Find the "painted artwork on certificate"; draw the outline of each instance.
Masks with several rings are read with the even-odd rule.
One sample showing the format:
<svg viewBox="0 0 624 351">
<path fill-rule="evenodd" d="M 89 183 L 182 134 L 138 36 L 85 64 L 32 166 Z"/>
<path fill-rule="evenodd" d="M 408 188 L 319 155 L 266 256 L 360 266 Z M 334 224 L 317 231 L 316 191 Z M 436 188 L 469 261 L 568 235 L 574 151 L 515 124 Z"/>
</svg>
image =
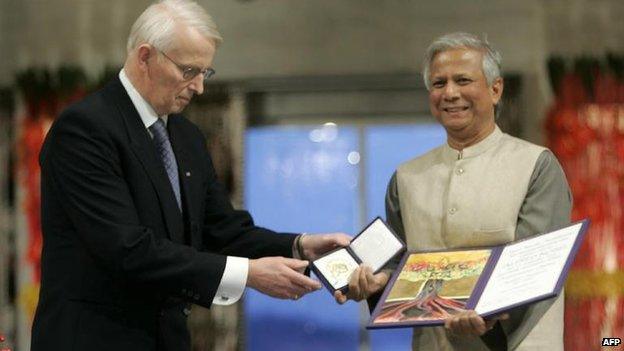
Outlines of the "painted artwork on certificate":
<svg viewBox="0 0 624 351">
<path fill-rule="evenodd" d="M 463 311 L 466 303 L 472 292 L 491 254 L 491 250 L 479 250 L 420 253 L 413 253 L 407 259 L 398 277 L 383 304 L 382 309 L 374 320 L 374 324 L 420 321 L 440 320 Z"/>
</svg>

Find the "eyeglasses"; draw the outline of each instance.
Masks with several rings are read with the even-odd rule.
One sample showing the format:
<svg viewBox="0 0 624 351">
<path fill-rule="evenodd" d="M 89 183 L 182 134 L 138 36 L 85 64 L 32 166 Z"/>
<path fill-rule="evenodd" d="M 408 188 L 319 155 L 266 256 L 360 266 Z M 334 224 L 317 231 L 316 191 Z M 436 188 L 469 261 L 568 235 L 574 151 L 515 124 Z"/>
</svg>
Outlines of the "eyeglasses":
<svg viewBox="0 0 624 351">
<path fill-rule="evenodd" d="M 165 54 L 164 52 L 159 50 L 160 53 L 175 65 L 181 71 L 183 79 L 187 81 L 192 79 L 196 77 L 200 72 L 203 76 L 203 81 L 205 82 L 217 72 L 212 68 L 201 69 L 197 67 L 182 65 L 178 63 Z"/>
</svg>

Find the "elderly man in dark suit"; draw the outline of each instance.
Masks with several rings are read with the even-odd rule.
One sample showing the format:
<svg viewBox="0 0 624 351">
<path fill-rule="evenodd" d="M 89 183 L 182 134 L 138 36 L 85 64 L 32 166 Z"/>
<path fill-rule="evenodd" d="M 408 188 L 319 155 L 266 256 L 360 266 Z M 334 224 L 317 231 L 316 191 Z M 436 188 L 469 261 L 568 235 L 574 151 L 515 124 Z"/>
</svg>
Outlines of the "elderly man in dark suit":
<svg viewBox="0 0 624 351">
<path fill-rule="evenodd" d="M 42 219 L 44 240 L 40 299 L 33 326 L 32 350 L 191 350 L 186 320 L 191 302 L 208 307 L 214 304 L 229 304 L 238 300 L 246 286 L 276 298 L 293 299 L 320 288 L 320 284 L 301 273 L 309 260 L 336 247 L 349 244 L 349 236 L 340 233 L 313 235 L 278 234 L 255 225 L 247 212 L 234 210 L 217 179 L 202 135 L 198 128 L 179 114 L 195 95 L 203 92 L 204 80 L 215 74 L 211 64 L 221 38 L 208 14 L 196 3 L 179 0 L 166 0 L 149 7 L 134 23 L 128 42 L 128 56 L 120 75 L 102 89 L 64 111 L 50 130 L 41 153 L 42 181 Z"/>
</svg>

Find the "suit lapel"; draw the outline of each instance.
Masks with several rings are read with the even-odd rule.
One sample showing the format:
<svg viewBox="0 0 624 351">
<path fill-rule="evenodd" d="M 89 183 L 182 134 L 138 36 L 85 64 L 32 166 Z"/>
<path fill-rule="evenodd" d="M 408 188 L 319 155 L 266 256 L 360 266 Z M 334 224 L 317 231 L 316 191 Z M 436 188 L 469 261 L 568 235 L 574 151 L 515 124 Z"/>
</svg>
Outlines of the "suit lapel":
<svg viewBox="0 0 624 351">
<path fill-rule="evenodd" d="M 111 90 L 115 96 L 118 108 L 123 117 L 129 136 L 131 147 L 136 156 L 144 168 L 153 185 L 159 199 L 160 205 L 167 228 L 168 234 L 172 241 L 182 243 L 184 242 L 184 227 L 182 215 L 177 205 L 174 194 L 164 167 L 160 158 L 156 151 L 152 140 L 134 106 L 118 78 L 116 78 L 114 82 Z"/>
</svg>

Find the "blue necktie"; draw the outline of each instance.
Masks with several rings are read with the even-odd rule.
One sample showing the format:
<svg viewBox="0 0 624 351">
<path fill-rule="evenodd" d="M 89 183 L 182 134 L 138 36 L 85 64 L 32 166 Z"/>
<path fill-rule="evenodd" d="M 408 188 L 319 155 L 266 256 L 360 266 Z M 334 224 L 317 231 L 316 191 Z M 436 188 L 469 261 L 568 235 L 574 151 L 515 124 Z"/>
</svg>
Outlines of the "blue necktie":
<svg viewBox="0 0 624 351">
<path fill-rule="evenodd" d="M 162 119 L 158 118 L 158 120 L 148 128 L 153 133 L 153 139 L 155 143 L 157 151 L 161 158 L 166 171 L 175 196 L 178 206 L 181 211 L 181 201 L 180 188 L 178 174 L 178 168 L 175 156 L 173 152 L 166 127 Z"/>
</svg>

